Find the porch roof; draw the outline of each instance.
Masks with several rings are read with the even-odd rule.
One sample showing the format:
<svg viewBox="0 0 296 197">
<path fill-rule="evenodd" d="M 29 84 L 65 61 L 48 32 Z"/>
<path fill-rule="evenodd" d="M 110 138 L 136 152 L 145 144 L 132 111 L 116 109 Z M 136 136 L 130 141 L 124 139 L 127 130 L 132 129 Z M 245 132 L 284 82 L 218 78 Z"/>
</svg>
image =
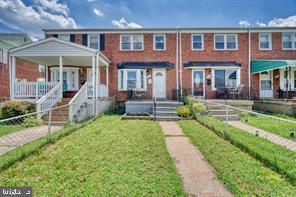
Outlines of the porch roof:
<svg viewBox="0 0 296 197">
<path fill-rule="evenodd" d="M 296 60 L 252 60 L 251 63 L 251 72 L 252 74 L 261 72 L 265 71 L 272 70 L 285 67 L 295 67 L 296 65 Z"/>
<path fill-rule="evenodd" d="M 151 62 L 147 61 L 149 62 L 124 62 L 117 64 L 117 68 L 120 69 L 137 69 L 154 68 L 174 68 L 175 65 L 174 64 L 167 61 Z"/>
<path fill-rule="evenodd" d="M 33 62 L 38 64 L 49 65 L 59 65 L 59 56 L 63 57 L 63 65 L 84 66 L 92 66 L 92 58 L 91 57 L 99 55 L 100 66 L 108 66 L 111 61 L 101 52 L 98 50 L 94 49 L 78 44 L 62 40 L 54 37 L 50 37 L 39 41 L 18 47 L 14 48 L 10 50 L 10 55 L 15 57 Z"/>
<path fill-rule="evenodd" d="M 234 61 L 189 61 L 188 63 L 184 63 L 184 68 L 191 68 L 195 67 L 204 68 L 221 67 L 241 67 L 241 64 Z"/>
</svg>

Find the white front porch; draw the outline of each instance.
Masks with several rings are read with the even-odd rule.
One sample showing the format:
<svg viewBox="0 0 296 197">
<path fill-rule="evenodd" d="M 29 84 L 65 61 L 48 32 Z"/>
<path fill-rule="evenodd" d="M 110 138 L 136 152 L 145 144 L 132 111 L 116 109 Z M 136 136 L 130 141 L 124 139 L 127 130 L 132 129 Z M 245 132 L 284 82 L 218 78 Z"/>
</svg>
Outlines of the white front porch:
<svg viewBox="0 0 296 197">
<path fill-rule="evenodd" d="M 63 97 L 63 93 L 68 90 L 70 90 L 77 94 L 81 92 L 79 87 L 86 87 L 87 93 L 80 96 L 73 96 L 71 102 L 73 102 L 90 99 L 96 99 L 109 96 L 108 86 L 109 87 L 109 69 L 110 60 L 99 51 L 77 44 L 54 38 L 48 38 L 30 44 L 13 49 L 10 54 L 10 67 L 11 71 L 10 80 L 10 91 L 11 99 L 20 99 L 36 103 L 37 111 L 41 111 L 46 110 L 56 105 Z M 46 67 L 47 72 L 49 67 L 53 67 L 56 72 L 55 76 L 48 77 L 48 72 L 46 74 L 46 82 L 16 82 L 16 58 L 22 59 L 47 66 Z M 90 68 L 92 74 L 90 79 L 83 84 L 80 84 L 80 81 L 75 70 L 85 67 Z M 100 68 L 106 69 L 106 84 L 101 84 L 100 73 Z M 28 68 L 28 75 L 30 71 L 30 68 Z M 69 67 L 72 68 L 69 72 Z M 78 101 L 77 98 L 81 98 Z"/>
</svg>

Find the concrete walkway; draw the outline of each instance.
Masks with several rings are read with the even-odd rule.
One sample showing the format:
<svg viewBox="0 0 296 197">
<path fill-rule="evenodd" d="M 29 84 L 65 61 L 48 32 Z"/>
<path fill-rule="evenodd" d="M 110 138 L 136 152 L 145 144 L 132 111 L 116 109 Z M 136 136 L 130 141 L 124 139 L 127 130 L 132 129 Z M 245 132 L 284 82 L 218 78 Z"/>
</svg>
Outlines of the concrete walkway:
<svg viewBox="0 0 296 197">
<path fill-rule="evenodd" d="M 49 126 L 45 125 L 44 126 L 32 127 L 21 130 L 4 136 L 0 137 L 0 156 L 18 147 L 38 139 L 42 137 L 47 136 L 48 132 L 48 127 Z M 51 129 L 51 133 L 55 132 L 61 129 L 63 127 L 59 126 L 52 126 Z"/>
<path fill-rule="evenodd" d="M 250 133 L 254 135 L 256 134 L 256 131 L 259 131 L 259 136 L 268 140 L 274 143 L 284 147 L 292 151 L 296 151 L 296 142 L 293 141 L 282 137 L 280 136 L 255 127 L 249 125 L 240 121 L 229 121 L 229 124 L 240 129 Z"/>
<path fill-rule="evenodd" d="M 176 168 L 182 179 L 185 190 L 189 196 L 232 196 L 232 194 L 228 192 L 222 183 L 220 183 L 212 168 L 203 157 L 202 155 L 195 146 L 191 144 L 190 140 L 186 137 L 184 137 L 182 130 L 176 122 L 160 122 L 160 124 L 166 137 L 165 138 L 166 144 L 171 157 L 173 158 Z"/>
</svg>

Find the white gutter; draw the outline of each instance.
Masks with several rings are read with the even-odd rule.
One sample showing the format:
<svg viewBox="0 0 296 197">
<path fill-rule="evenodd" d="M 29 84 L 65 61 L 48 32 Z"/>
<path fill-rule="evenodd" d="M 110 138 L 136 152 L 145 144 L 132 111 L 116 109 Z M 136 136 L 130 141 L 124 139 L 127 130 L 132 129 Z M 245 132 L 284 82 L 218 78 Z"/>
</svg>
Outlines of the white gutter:
<svg viewBox="0 0 296 197">
<path fill-rule="evenodd" d="M 175 65 L 176 69 L 176 92 L 177 90 L 176 94 L 177 100 L 179 100 L 178 96 L 179 98 L 178 92 L 179 94 L 179 68 L 178 70 L 179 65 L 178 60 L 179 62 L 179 44 L 178 46 L 179 31 L 177 27 L 176 32 L 176 67 Z"/>
<path fill-rule="evenodd" d="M 250 27 L 248 30 L 248 43 L 249 41 L 248 46 L 248 78 L 249 94 L 249 101 L 251 97 L 251 36 Z"/>
</svg>

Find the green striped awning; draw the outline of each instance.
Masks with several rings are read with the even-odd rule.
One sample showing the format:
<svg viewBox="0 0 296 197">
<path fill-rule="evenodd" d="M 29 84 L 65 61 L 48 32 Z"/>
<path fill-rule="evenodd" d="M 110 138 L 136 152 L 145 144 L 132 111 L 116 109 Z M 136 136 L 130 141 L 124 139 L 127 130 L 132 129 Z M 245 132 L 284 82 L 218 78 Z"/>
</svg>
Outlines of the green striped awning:
<svg viewBox="0 0 296 197">
<path fill-rule="evenodd" d="M 296 66 L 296 60 L 252 60 L 251 63 L 251 73 L 256 73 L 265 71 L 272 70 L 280 68 L 287 67 L 292 66 L 290 67 Z"/>
</svg>

